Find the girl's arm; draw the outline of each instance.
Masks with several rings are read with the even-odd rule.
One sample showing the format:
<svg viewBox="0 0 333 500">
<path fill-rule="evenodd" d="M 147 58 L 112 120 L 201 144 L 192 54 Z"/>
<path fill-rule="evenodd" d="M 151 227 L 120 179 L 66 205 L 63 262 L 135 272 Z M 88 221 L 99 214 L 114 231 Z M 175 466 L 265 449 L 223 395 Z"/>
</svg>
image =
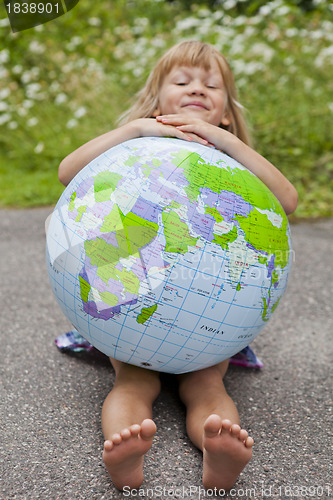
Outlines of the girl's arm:
<svg viewBox="0 0 333 500">
<path fill-rule="evenodd" d="M 59 167 L 58 174 L 59 180 L 66 186 L 82 168 L 95 158 L 110 148 L 127 140 L 137 137 L 133 128 L 130 123 L 128 124 L 104 134 L 91 140 L 74 151 L 62 160 Z"/>
<path fill-rule="evenodd" d="M 130 139 L 146 136 L 165 136 L 174 137 L 191 140 L 186 134 L 175 127 L 160 123 L 152 118 L 141 118 L 130 122 L 120 127 L 93 139 L 80 147 L 66 157 L 60 164 L 58 172 L 59 180 L 66 186 L 80 170 L 95 158 L 110 148 Z"/>
<path fill-rule="evenodd" d="M 246 167 L 260 179 L 270 190 L 280 202 L 287 215 L 292 213 L 296 210 L 298 197 L 297 192 L 293 185 L 290 182 L 276 167 L 261 155 L 245 144 L 235 136 L 227 132 L 231 136 L 224 143 L 223 151 L 230 156 Z"/>
<path fill-rule="evenodd" d="M 209 144 L 224 152 L 246 167 L 259 178 L 263 181 L 266 186 L 270 189 L 280 202 L 287 214 L 294 212 L 297 206 L 297 191 L 284 175 L 273 165 L 261 155 L 245 144 L 233 134 L 223 129 L 210 124 L 199 119 L 184 115 L 169 115 L 156 118 L 165 124 L 172 125 L 179 130 L 189 135 L 198 142 Z"/>
</svg>

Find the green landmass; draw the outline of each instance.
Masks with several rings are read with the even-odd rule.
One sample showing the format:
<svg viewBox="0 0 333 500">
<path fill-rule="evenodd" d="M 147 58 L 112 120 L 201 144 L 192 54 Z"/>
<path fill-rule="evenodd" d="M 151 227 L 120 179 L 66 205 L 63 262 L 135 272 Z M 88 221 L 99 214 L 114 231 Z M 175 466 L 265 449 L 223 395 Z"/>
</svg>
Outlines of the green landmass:
<svg viewBox="0 0 333 500">
<path fill-rule="evenodd" d="M 264 321 L 268 321 L 269 319 L 269 317 L 267 317 L 268 313 L 268 304 L 266 298 L 263 298 L 263 305 L 262 318 Z M 271 308 L 271 314 L 273 314 L 279 303 L 280 299 L 280 297 L 273 305 Z M 270 293 L 269 294 L 270 296 Z"/>
<path fill-rule="evenodd" d="M 205 213 L 207 213 L 211 215 L 215 219 L 217 223 L 221 222 L 223 219 L 223 218 L 219 211 L 214 207 L 205 207 Z"/>
<path fill-rule="evenodd" d="M 70 195 L 69 207 L 68 205 L 68 209 L 71 213 L 75 208 L 75 204 L 76 192 L 73 192 L 71 196 Z"/>
<path fill-rule="evenodd" d="M 109 171 L 103 171 L 96 175 L 94 179 L 94 188 L 95 198 L 96 202 L 101 202 L 110 200 L 111 194 L 115 189 L 118 183 L 122 176 L 116 173 L 113 173 Z"/>
<path fill-rule="evenodd" d="M 100 295 L 104 303 L 109 304 L 107 305 L 113 306 L 117 305 L 119 299 L 118 296 L 110 292 L 106 291 L 104 292 L 99 292 Z"/>
<path fill-rule="evenodd" d="M 86 209 L 87 205 L 83 205 L 85 206 L 80 206 L 77 208 L 78 214 L 76 218 L 75 217 L 75 222 L 79 222 L 81 220 L 82 216 Z"/>
<path fill-rule="evenodd" d="M 195 201 L 200 194 L 202 188 L 205 187 L 216 193 L 223 191 L 228 191 L 241 196 L 243 200 L 253 206 L 263 210 L 272 209 L 276 213 L 285 218 L 285 214 L 282 207 L 278 201 L 268 188 L 263 184 L 261 180 L 248 171 L 236 168 L 232 169 L 221 163 L 221 167 L 203 162 L 199 154 L 186 151 L 181 151 L 174 155 L 173 163 L 183 170 L 185 176 L 189 183 L 185 190 L 190 200 Z"/>
<path fill-rule="evenodd" d="M 135 163 L 141 159 L 139 158 L 141 157 L 137 156 L 130 155 L 126 161 L 124 163 L 125 165 L 130 167 L 134 166 Z"/>
<path fill-rule="evenodd" d="M 188 246 L 194 246 L 197 242 L 199 238 L 192 237 L 189 233 L 189 229 L 186 223 L 182 221 L 177 213 L 172 211 L 168 212 L 164 211 L 162 215 L 162 218 L 164 226 L 164 234 L 166 239 L 165 252 L 184 253 L 188 252 Z"/>
<path fill-rule="evenodd" d="M 157 304 L 155 304 L 151 306 L 146 308 L 142 308 L 141 311 L 141 312 L 137 317 L 136 321 L 140 324 L 144 324 L 153 314 L 157 309 Z"/>
<path fill-rule="evenodd" d="M 228 250 L 228 245 L 237 239 L 238 234 L 237 232 L 237 228 L 235 225 L 234 228 L 230 231 L 221 235 L 218 235 L 214 233 L 214 238 L 213 243 L 220 245 L 222 249 L 227 250 Z"/>
<path fill-rule="evenodd" d="M 116 231 L 116 236 L 120 251 L 122 255 L 127 257 L 130 255 L 139 256 L 139 250 L 152 241 L 152 240 L 157 234 L 158 228 L 158 224 L 147 220 L 140 217 L 135 214 L 130 212 L 125 216 L 116 204 L 114 205 L 110 213 L 104 217 L 103 225 L 101 226 L 100 231 L 108 233 Z"/>
<path fill-rule="evenodd" d="M 110 279 L 121 282 L 127 292 L 135 295 L 138 294 L 140 283 L 138 277 L 131 271 L 124 269 L 121 270 L 116 267 L 121 257 L 127 258 L 129 255 L 125 248 L 119 248 L 107 243 L 103 238 L 97 238 L 94 240 L 85 240 L 84 245 L 86 254 L 90 259 L 91 265 L 97 267 L 97 274 L 107 285 Z"/>
<path fill-rule="evenodd" d="M 87 303 L 88 299 L 88 296 L 91 289 L 91 285 L 83 278 L 80 276 L 79 275 L 80 290 L 81 298 L 83 302 Z"/>
<path fill-rule="evenodd" d="M 265 214 L 260 213 L 257 209 L 253 209 L 246 217 L 238 215 L 235 216 L 241 228 L 244 232 L 246 241 L 255 248 L 259 252 L 263 251 L 275 255 L 275 266 L 279 265 L 283 268 L 286 266 L 289 260 L 289 246 L 287 234 L 287 220 L 285 216 L 280 228 L 278 228 L 272 224 Z"/>
</svg>

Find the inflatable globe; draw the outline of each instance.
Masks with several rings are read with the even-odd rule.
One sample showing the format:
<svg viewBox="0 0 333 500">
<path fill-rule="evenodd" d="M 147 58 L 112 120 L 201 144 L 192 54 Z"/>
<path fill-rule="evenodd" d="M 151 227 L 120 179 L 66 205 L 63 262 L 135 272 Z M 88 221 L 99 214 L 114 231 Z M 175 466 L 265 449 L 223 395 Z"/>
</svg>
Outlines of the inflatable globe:
<svg viewBox="0 0 333 500">
<path fill-rule="evenodd" d="M 287 218 L 279 202 L 260 180 L 232 158 L 212 148 L 176 139 L 151 137 L 131 140 L 110 149 L 95 159 L 78 173 L 64 191 L 51 216 L 47 234 L 47 264 L 51 287 L 64 314 L 83 337 L 105 354 L 124 362 L 164 372 L 182 373 L 205 368 L 230 357 L 246 347 L 258 334 L 274 312 L 286 288 L 291 259 L 290 233 Z"/>
</svg>

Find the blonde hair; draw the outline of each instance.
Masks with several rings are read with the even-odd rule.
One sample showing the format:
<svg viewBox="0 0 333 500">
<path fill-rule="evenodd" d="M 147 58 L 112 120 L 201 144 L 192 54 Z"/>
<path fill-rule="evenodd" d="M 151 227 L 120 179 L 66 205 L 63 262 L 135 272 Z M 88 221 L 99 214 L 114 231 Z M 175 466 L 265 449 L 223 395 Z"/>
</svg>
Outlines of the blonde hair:
<svg viewBox="0 0 333 500">
<path fill-rule="evenodd" d="M 230 120 L 230 124 L 226 126 L 221 124 L 220 127 L 224 128 L 235 135 L 245 143 L 250 145 L 251 141 L 250 134 L 243 113 L 243 106 L 237 101 L 237 93 L 232 72 L 230 67 L 225 57 L 212 46 L 202 42 L 194 41 L 181 42 L 174 46 L 165 53 L 156 64 L 142 89 L 137 95 L 137 102 L 120 118 L 123 124 L 138 118 L 152 117 L 159 104 L 159 91 L 166 75 L 176 66 L 195 66 L 202 67 L 207 70 L 210 69 L 212 59 L 216 61 L 221 72 L 226 92 L 226 103 L 225 112 Z"/>
</svg>

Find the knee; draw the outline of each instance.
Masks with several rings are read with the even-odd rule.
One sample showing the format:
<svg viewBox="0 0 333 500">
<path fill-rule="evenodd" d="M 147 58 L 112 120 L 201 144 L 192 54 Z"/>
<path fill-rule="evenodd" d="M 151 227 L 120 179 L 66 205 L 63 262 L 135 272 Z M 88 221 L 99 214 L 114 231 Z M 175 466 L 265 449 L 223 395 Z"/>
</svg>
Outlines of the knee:
<svg viewBox="0 0 333 500">
<path fill-rule="evenodd" d="M 206 392 L 214 391 L 223 387 L 221 372 L 218 365 L 216 365 L 211 367 L 181 375 L 179 377 L 179 394 L 182 400 L 186 404 L 187 399 L 192 399 L 193 394 L 199 394 L 202 392 L 208 393 Z"/>
<path fill-rule="evenodd" d="M 116 374 L 116 384 L 118 385 L 127 386 L 131 388 L 140 387 L 140 389 L 145 391 L 155 398 L 159 393 L 161 388 L 160 375 L 158 372 L 139 367 L 125 363 L 121 363 L 118 367 Z"/>
</svg>

